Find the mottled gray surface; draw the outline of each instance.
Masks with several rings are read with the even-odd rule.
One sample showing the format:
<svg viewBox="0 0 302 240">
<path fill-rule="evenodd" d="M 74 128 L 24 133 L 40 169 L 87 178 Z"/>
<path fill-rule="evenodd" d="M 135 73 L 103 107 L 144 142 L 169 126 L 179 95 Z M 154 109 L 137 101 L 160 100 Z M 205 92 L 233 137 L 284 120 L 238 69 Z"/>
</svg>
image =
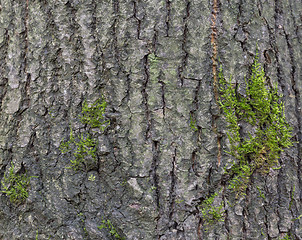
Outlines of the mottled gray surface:
<svg viewBox="0 0 302 240">
<path fill-rule="evenodd" d="M 0 17 L 0 170 L 1 177 L 8 171 L 11 161 L 15 164 L 17 170 L 24 166 L 30 175 L 39 176 L 31 180 L 30 194 L 25 204 L 14 206 L 3 193 L 0 202 L 0 239 L 35 239 L 38 230 L 38 239 L 112 239 L 107 231 L 97 229 L 103 219 L 110 219 L 121 235 L 131 240 L 216 239 L 281 239 L 287 232 L 291 232 L 295 239 L 302 239 L 302 219 L 291 221 L 302 214 L 301 136 L 302 43 L 302 0 L 223 0 L 219 1 L 191 0 L 1 0 Z M 294 129 L 295 146 L 283 152 L 280 160 L 281 170 L 271 170 L 267 176 L 254 175 L 246 196 L 234 206 L 226 201 L 233 201 L 226 193 L 226 186 L 222 179 L 223 167 L 232 160 L 224 152 L 228 146 L 224 128 L 225 124 L 216 103 L 214 93 L 212 57 L 214 49 L 211 40 L 214 23 L 217 30 L 215 37 L 219 57 L 227 76 L 233 75 L 233 82 L 242 82 L 254 57 L 257 41 L 259 47 L 260 57 L 270 81 L 279 83 L 279 89 L 284 95 L 286 115 Z M 75 172 L 67 168 L 72 155 L 61 154 L 59 147 L 61 140 L 69 136 L 69 125 L 78 133 L 88 130 L 78 121 L 83 99 L 93 101 L 103 94 L 108 102 L 107 114 L 112 123 L 103 135 L 99 133 L 98 164 L 85 171 Z M 225 221 L 213 226 L 207 232 L 203 231 L 198 204 L 212 192 L 221 189 L 219 198 L 225 200 Z M 190 127 L 190 115 L 197 120 L 198 131 L 194 132 Z M 258 186 L 265 195 L 265 199 L 259 197 Z M 96 178 L 94 182 L 87 179 L 92 173 Z M 156 61 L 152 61 L 150 53 L 155 53 Z M 213 10 L 216 2 L 218 7 L 216 16 Z"/>
</svg>

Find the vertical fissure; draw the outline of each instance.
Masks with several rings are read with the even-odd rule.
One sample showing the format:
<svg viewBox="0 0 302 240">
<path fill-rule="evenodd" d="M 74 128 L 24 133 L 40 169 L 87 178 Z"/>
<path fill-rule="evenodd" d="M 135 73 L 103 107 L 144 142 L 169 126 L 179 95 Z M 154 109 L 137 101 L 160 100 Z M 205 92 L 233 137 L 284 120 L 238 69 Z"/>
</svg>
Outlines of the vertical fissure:
<svg viewBox="0 0 302 240">
<path fill-rule="evenodd" d="M 218 4 L 218 0 L 213 0 L 212 5 L 211 25 L 211 31 L 212 29 L 211 36 L 212 55 L 211 60 L 212 58 L 212 68 L 213 80 L 214 92 L 214 96 L 217 103 L 219 99 L 218 91 L 218 87 L 217 70 L 217 64 L 218 46 L 217 44 L 218 30 L 216 25 L 217 21 L 217 17 L 219 8 Z"/>
<path fill-rule="evenodd" d="M 174 151 L 172 158 L 172 169 L 170 172 L 171 180 L 169 196 L 169 205 L 170 203 L 169 212 L 169 219 L 171 223 L 173 217 L 175 204 L 175 199 L 176 195 L 175 191 L 176 183 L 176 175 L 177 153 L 177 148 L 175 148 Z"/>
<path fill-rule="evenodd" d="M 151 175 L 153 180 L 153 184 L 155 188 L 155 201 L 158 209 L 160 209 L 160 196 L 159 185 L 159 181 L 157 173 L 158 163 L 160 151 L 159 148 L 159 142 L 155 141 L 152 141 L 152 148 L 153 156 L 151 168 Z"/>
<path fill-rule="evenodd" d="M 203 240 L 202 233 L 202 220 L 203 219 L 199 218 L 197 229 L 197 234 L 198 240 Z"/>
<path fill-rule="evenodd" d="M 197 142 L 196 147 L 192 153 L 191 158 L 192 165 L 192 169 L 195 175 L 198 177 L 200 176 L 196 168 L 196 154 L 199 148 L 200 150 L 201 146 L 201 141 L 200 143 L 202 130 L 196 123 L 197 133 Z M 196 122 L 197 117 L 196 114 L 196 113 L 199 109 L 199 99 L 198 99 L 201 86 L 201 80 L 197 80 L 198 82 L 194 92 L 193 109 L 190 113 L 190 117 L 191 117 L 190 121 L 192 121 L 192 120 Z"/>
<path fill-rule="evenodd" d="M 197 150 L 194 150 L 191 155 L 192 171 L 193 169 L 194 174 L 198 177 L 200 177 L 200 175 L 197 170 L 196 167 L 197 169 L 196 164 L 196 154 Z"/>
<path fill-rule="evenodd" d="M 219 101 L 218 82 L 218 76 L 217 72 L 218 58 L 217 60 L 218 52 L 218 45 L 217 41 L 218 35 L 217 20 L 219 9 L 219 4 L 218 0 L 213 0 L 212 5 L 211 26 L 211 37 L 212 55 L 211 60 L 212 58 L 212 65 L 213 83 L 214 97 L 216 101 L 217 105 Z M 216 135 L 217 149 L 217 165 L 219 168 L 221 161 L 221 136 L 218 134 L 217 123 L 216 123 L 218 116 L 213 116 L 212 119 L 212 128 Z"/>
<path fill-rule="evenodd" d="M 289 36 L 284 29 L 284 33 L 286 38 L 287 45 L 289 52 L 290 57 L 291 73 L 291 83 L 295 98 L 295 110 L 297 121 L 298 132 L 297 133 L 298 159 L 302 159 L 302 147 L 301 140 L 302 142 L 302 137 L 301 120 L 302 122 L 301 113 L 301 107 L 300 96 L 301 98 L 300 92 L 297 86 L 295 77 L 296 71 L 295 67 L 296 63 L 294 57 L 293 49 L 291 44 L 290 41 Z M 302 173 L 302 169 L 301 171 L 302 166 L 301 161 L 297 160 L 298 168 L 298 176 L 299 184 L 301 187 L 302 183 L 301 175 Z M 302 200 L 302 191 L 301 193 L 300 200 Z"/>
<path fill-rule="evenodd" d="M 137 38 L 138 40 L 142 39 L 140 38 L 141 24 L 141 20 L 138 18 L 137 13 L 137 2 L 135 1 L 133 1 L 133 17 L 137 22 Z"/>
<path fill-rule="evenodd" d="M 162 106 L 163 116 L 165 117 L 166 106 L 165 91 L 165 83 L 163 81 L 159 80 L 159 82 L 161 86 L 161 90 L 162 96 L 161 94 L 162 100 Z"/>
<path fill-rule="evenodd" d="M 185 68 L 187 64 L 188 58 L 189 52 L 188 54 L 186 43 L 187 43 L 188 33 L 188 26 L 187 22 L 190 15 L 190 1 L 188 0 L 186 0 L 186 14 L 183 19 L 184 26 L 182 42 L 182 46 L 181 46 L 183 53 L 184 53 L 182 57 L 181 64 L 178 68 L 178 78 L 179 76 L 181 86 L 183 86 L 184 82 L 184 78 L 183 74 L 184 68 Z"/>
<path fill-rule="evenodd" d="M 159 179 L 157 172 L 157 170 L 159 162 L 159 153 L 160 155 L 159 142 L 157 141 L 152 141 L 152 148 L 153 156 L 152 160 L 150 176 L 152 180 L 152 182 L 154 189 L 154 194 L 155 202 L 158 213 L 157 217 L 156 218 L 156 225 L 155 230 L 157 235 L 157 239 L 159 239 L 160 238 L 158 230 L 160 226 L 159 225 L 159 221 L 161 217 L 162 213 L 161 214 L 160 198 Z"/>
<path fill-rule="evenodd" d="M 24 62 L 24 66 L 23 71 L 25 79 L 25 83 L 24 86 L 21 91 L 22 97 L 21 103 L 20 106 L 18 113 L 21 114 L 27 109 L 28 109 L 30 101 L 30 87 L 31 77 L 30 73 L 27 73 L 28 63 L 28 58 L 27 60 L 29 44 L 28 39 L 28 35 L 29 7 L 29 0 L 26 0 L 25 8 L 24 25 L 24 50 L 23 48 L 24 54 L 23 53 Z"/>
<path fill-rule="evenodd" d="M 145 110 L 145 115 L 147 123 L 145 138 L 147 140 L 150 136 L 151 121 L 149 108 L 148 103 L 148 98 L 147 87 L 150 77 L 150 75 L 148 67 L 148 55 L 147 55 L 143 57 L 144 73 L 144 80 L 141 92 L 142 94 L 143 102 Z"/>
<path fill-rule="evenodd" d="M 8 80 L 8 79 L 6 76 L 6 71 L 7 67 L 6 60 L 8 52 L 8 47 L 9 37 L 8 32 L 9 31 L 5 30 L 3 43 L 0 48 L 2 59 L 0 67 L 0 73 L 2 77 L 2 79 L 0 79 L 0 111 L 2 111 L 2 102 L 7 92 Z"/>
<path fill-rule="evenodd" d="M 170 21 L 171 6 L 171 2 L 170 0 L 166 0 L 166 20 L 165 18 L 166 26 L 166 37 L 169 37 Z"/>
</svg>

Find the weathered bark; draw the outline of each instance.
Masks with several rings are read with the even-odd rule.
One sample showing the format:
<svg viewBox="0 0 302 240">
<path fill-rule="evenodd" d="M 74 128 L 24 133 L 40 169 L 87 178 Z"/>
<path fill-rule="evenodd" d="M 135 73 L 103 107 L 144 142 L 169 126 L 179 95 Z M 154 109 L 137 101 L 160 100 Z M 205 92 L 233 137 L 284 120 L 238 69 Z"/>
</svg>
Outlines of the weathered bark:
<svg viewBox="0 0 302 240">
<path fill-rule="evenodd" d="M 106 229 L 97 229 L 104 219 L 109 219 L 118 230 L 119 234 L 129 239 L 275 239 L 284 237 L 288 232 L 296 239 L 302 239 L 302 219 L 293 220 L 302 215 L 301 140 L 301 124 L 302 54 L 302 2 L 298 0 L 211 0 L 101 0 L 2 0 L 0 14 L 0 101 L 0 169 L 1 177 L 8 171 L 10 164 L 14 163 L 17 170 L 25 169 L 32 176 L 29 196 L 24 204 L 13 205 L 3 193 L 0 204 L 0 239 L 35 239 L 37 231 L 40 239 L 112 239 Z M 227 77 L 233 75 L 234 82 L 243 83 L 255 55 L 256 43 L 268 78 L 271 83 L 278 82 L 280 91 L 284 96 L 286 117 L 293 128 L 294 147 L 284 150 L 279 161 L 282 168 L 269 171 L 268 175 L 254 175 L 246 197 L 241 199 L 235 206 L 228 205 L 227 187 L 222 179 L 223 169 L 232 160 L 225 152 L 227 145 L 224 120 L 217 104 L 217 63 L 219 57 Z M 86 128 L 78 121 L 82 103 L 85 99 L 92 101 L 103 95 L 108 102 L 107 115 L 112 122 L 103 135 L 99 133 L 98 164 L 85 171 L 75 172 L 68 168 L 72 154 L 62 154 L 59 149 L 62 139 L 68 139 L 70 126 L 77 132 L 84 132 Z M 213 190 L 221 190 L 219 197 L 225 200 L 226 218 L 205 232 L 198 206 Z M 190 129 L 190 118 L 196 119 L 197 131 Z M 94 182 L 87 179 L 92 173 L 96 178 Z M 265 195 L 265 199 L 259 196 L 259 187 Z"/>
</svg>

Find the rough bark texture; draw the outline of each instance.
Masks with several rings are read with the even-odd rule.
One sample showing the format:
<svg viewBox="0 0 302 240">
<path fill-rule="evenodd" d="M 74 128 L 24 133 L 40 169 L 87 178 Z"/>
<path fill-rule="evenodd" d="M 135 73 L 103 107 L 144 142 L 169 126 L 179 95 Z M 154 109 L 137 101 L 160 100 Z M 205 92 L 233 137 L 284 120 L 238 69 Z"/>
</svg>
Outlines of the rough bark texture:
<svg viewBox="0 0 302 240">
<path fill-rule="evenodd" d="M 35 239 L 38 231 L 38 239 L 114 239 L 107 229 L 97 229 L 103 219 L 110 220 L 120 234 L 128 239 L 188 239 L 281 239 L 289 232 L 293 239 L 302 239 L 302 219 L 298 218 L 302 213 L 301 140 L 302 42 L 302 4 L 301 0 L 114 0 L 1 0 L 0 19 L 0 101 L 0 174 L 2 178 L 13 162 L 17 171 L 26 171 L 32 176 L 29 196 L 24 204 L 17 205 L 10 203 L 6 195 L 1 193 L 0 210 L 0 239 Z M 235 82 L 243 82 L 253 60 L 257 41 L 261 60 L 270 82 L 279 84 L 279 90 L 284 96 L 286 116 L 293 128 L 294 146 L 282 153 L 280 160 L 281 168 L 273 170 L 267 175 L 254 175 L 246 196 L 234 206 L 227 204 L 226 186 L 222 179 L 223 169 L 232 160 L 225 152 L 228 147 L 225 131 L 225 122 L 217 103 L 217 63 L 219 58 L 224 67 L 226 77 L 232 75 Z M 108 102 L 107 115 L 112 122 L 103 134 L 99 133 L 98 163 L 84 171 L 75 172 L 68 168 L 72 154 L 62 154 L 59 149 L 61 141 L 68 138 L 70 125 L 78 133 L 86 130 L 78 118 L 83 100 L 93 101 L 103 94 Z M 225 199 L 225 220 L 205 231 L 198 205 L 216 189 L 222 189 L 218 198 Z M 196 119 L 197 132 L 190 128 L 190 118 Z M 95 181 L 87 180 L 92 173 L 96 177 Z M 259 187 L 266 198 L 259 197 Z"/>
</svg>

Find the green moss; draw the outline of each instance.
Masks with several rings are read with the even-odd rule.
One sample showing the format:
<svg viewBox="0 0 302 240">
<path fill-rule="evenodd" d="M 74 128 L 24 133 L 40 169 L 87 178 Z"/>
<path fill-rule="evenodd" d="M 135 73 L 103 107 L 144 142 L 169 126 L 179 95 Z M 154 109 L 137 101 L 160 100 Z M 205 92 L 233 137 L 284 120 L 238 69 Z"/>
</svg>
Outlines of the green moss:
<svg viewBox="0 0 302 240">
<path fill-rule="evenodd" d="M 282 240 L 290 240 L 295 239 L 291 237 L 291 234 L 287 234 L 282 238 L 279 239 Z"/>
<path fill-rule="evenodd" d="M 259 197 L 263 198 L 265 201 L 265 196 L 262 192 L 260 188 L 260 187 L 257 186 L 258 191 L 259 193 Z"/>
<path fill-rule="evenodd" d="M 156 53 L 152 53 L 148 55 L 149 68 L 150 78 L 153 82 L 157 80 L 158 77 L 160 72 L 158 66 L 158 64 L 160 60 L 161 59 L 154 54 Z"/>
<path fill-rule="evenodd" d="M 218 222 L 224 221 L 224 217 L 223 202 L 222 202 L 218 205 L 214 203 L 215 198 L 219 194 L 215 193 L 214 193 L 202 202 L 199 206 L 199 208 L 201 212 L 201 216 L 204 223 L 204 229 L 207 230 L 209 226 L 214 224 Z"/>
<path fill-rule="evenodd" d="M 77 171 L 86 166 L 87 159 L 91 159 L 94 161 L 98 160 L 96 154 L 97 148 L 97 139 L 93 138 L 89 132 L 90 128 L 99 128 L 103 132 L 108 125 L 110 124 L 110 120 L 106 119 L 104 114 L 107 106 L 107 103 L 103 97 L 101 99 L 97 99 L 93 104 L 89 105 L 86 100 L 83 102 L 82 109 L 82 113 L 80 117 L 80 121 L 85 124 L 87 124 L 88 128 L 85 134 L 77 135 L 75 137 L 72 128 L 70 128 L 69 141 L 62 141 L 59 148 L 63 154 L 71 152 L 74 150 L 73 154 L 74 158 L 70 160 L 70 164 L 69 168 L 71 168 L 76 171 Z"/>
<path fill-rule="evenodd" d="M 85 124 L 87 124 L 92 128 L 98 128 L 104 131 L 106 127 L 110 124 L 110 121 L 104 116 L 107 105 L 107 103 L 103 97 L 101 99 L 97 99 L 93 104 L 89 105 L 86 100 L 83 102 L 82 109 L 82 114 L 80 117 L 81 122 Z"/>
<path fill-rule="evenodd" d="M 99 226 L 98 227 L 100 230 L 105 229 L 107 229 L 111 235 L 112 237 L 113 235 L 114 239 L 119 240 L 125 240 L 125 238 L 120 236 L 117 231 L 117 230 L 113 225 L 110 220 L 102 220 L 102 224 Z"/>
<path fill-rule="evenodd" d="M 190 119 L 190 128 L 194 131 L 198 131 L 197 124 L 196 126 L 196 121 L 191 114 Z"/>
<path fill-rule="evenodd" d="M 30 179 L 36 176 L 27 176 L 27 174 L 26 173 L 22 174 L 16 174 L 14 171 L 14 165 L 12 164 L 9 170 L 8 175 L 6 172 L 1 182 L 3 190 L 1 192 L 6 194 L 9 198 L 12 203 L 16 203 L 16 204 L 24 202 L 27 199 L 28 195 L 28 188 L 30 185 Z"/>
<path fill-rule="evenodd" d="M 69 140 L 66 142 L 62 141 L 59 148 L 60 150 L 63 154 L 69 152 L 71 149 L 71 144 L 75 142 L 75 138 L 74 137 L 72 128 L 70 126 L 70 133 Z"/>
<path fill-rule="evenodd" d="M 292 219 L 292 221 L 300 220 L 302 216 L 302 214 L 300 215 L 296 218 Z"/>
<path fill-rule="evenodd" d="M 78 142 L 74 143 L 76 144 L 76 150 L 74 153 L 75 158 L 74 160 L 70 160 L 71 163 L 70 168 L 71 168 L 76 171 L 80 169 L 82 165 L 85 165 L 85 159 L 89 158 L 90 156 L 95 162 L 97 158 L 96 155 L 96 140 L 91 138 L 89 135 L 85 137 L 84 138 L 82 134 L 81 137 Z"/>
<path fill-rule="evenodd" d="M 278 92 L 277 85 L 270 87 L 267 84 L 265 74 L 258 60 L 258 53 L 257 51 L 251 70 L 252 74 L 246 82 L 245 95 L 238 94 L 237 88 L 232 86 L 231 77 L 227 82 L 223 75 L 222 66 L 218 74 L 219 80 L 220 99 L 219 104 L 222 109 L 227 122 L 228 122 L 227 130 L 227 136 L 230 143 L 230 150 L 228 153 L 235 158 L 233 166 L 227 172 L 231 177 L 229 188 L 233 190 L 239 196 L 243 194 L 250 182 L 250 177 L 257 171 L 264 173 L 268 173 L 268 171 L 277 165 L 280 154 L 286 148 L 292 146 L 291 135 L 292 130 L 285 118 L 284 111 L 284 105 Z M 246 136 L 241 136 L 239 132 L 241 126 L 245 128 L 246 132 L 251 132 Z"/>
</svg>

